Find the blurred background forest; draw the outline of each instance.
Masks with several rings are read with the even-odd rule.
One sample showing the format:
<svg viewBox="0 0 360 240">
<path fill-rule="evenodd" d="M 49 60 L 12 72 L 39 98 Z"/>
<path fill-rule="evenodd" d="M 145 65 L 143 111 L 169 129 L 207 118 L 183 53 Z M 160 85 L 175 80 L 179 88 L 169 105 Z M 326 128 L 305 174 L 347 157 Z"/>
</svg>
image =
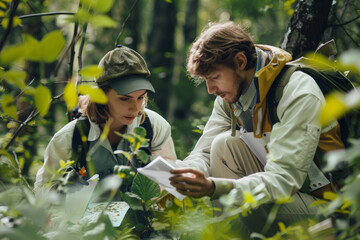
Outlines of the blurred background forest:
<svg viewBox="0 0 360 240">
<path fill-rule="evenodd" d="M 254 38 L 255 43 L 260 43 L 280 46 L 290 51 L 297 57 L 316 48 L 319 43 L 335 39 L 339 52 L 360 47 L 360 25 L 359 16 L 360 2 L 355 0 L 322 1 L 268 0 L 138 0 L 115 0 L 110 10 L 106 14 L 113 22 L 99 26 L 91 23 L 84 28 L 68 20 L 79 8 L 79 2 L 70 0 L 33 0 L 31 1 L 2 1 L 0 7 L 8 14 L 16 4 L 16 16 L 21 20 L 21 24 L 14 27 L 5 42 L 1 41 L 1 48 L 20 43 L 22 34 L 26 33 L 39 40 L 48 33 L 60 28 L 66 40 L 65 48 L 70 48 L 72 38 L 76 36 L 74 52 L 64 49 L 57 61 L 42 65 L 37 62 L 27 61 L 25 66 L 21 66 L 26 72 L 25 83 L 30 86 L 43 84 L 51 90 L 52 96 L 56 96 L 62 93 L 66 84 L 70 78 L 76 76 L 79 67 L 98 63 L 102 56 L 118 44 L 122 44 L 137 50 L 145 57 L 151 72 L 151 79 L 156 90 L 156 95 L 150 95 L 148 107 L 163 115 L 171 124 L 178 158 L 183 159 L 190 151 L 200 135 L 199 131 L 211 113 L 214 96 L 208 95 L 204 84 L 197 86 L 187 77 L 185 66 L 186 54 L 191 44 L 205 25 L 210 21 L 221 22 L 231 20 L 244 25 Z M 3 81 L 0 87 L 0 97 L 6 93 L 12 93 L 16 98 L 18 121 L 13 121 L 2 114 L 0 124 L 0 148 L 16 154 L 23 173 L 31 182 L 38 167 L 43 158 L 43 151 L 53 134 L 68 122 L 66 105 L 61 99 L 53 102 L 48 113 L 43 117 L 34 118 L 21 131 L 16 139 L 11 138 L 18 128 L 34 111 L 33 100 L 11 85 Z M 308 24 L 306 17 L 297 7 L 303 4 L 313 11 L 311 16 L 320 18 L 316 23 L 323 24 L 319 31 L 316 25 Z M 284 37 L 291 25 L 303 30 L 295 36 L 288 34 Z M 86 37 L 81 58 L 82 62 L 77 61 L 82 37 Z M 304 36 L 308 45 L 299 42 L 291 47 L 290 39 L 299 39 Z M 5 28 L 0 28 L 1 40 L 7 34 Z M 75 53 L 74 65 L 69 64 L 73 53 Z M 4 179 L 8 173 L 0 173 Z M 0 18 L 5 18 L 5 13 Z"/>
</svg>

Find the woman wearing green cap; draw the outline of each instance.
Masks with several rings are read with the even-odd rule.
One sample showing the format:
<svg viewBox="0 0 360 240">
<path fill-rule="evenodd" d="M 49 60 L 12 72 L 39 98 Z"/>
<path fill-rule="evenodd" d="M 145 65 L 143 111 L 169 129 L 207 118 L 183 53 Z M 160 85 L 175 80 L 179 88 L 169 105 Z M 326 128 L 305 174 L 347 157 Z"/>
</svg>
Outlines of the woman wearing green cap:
<svg viewBox="0 0 360 240">
<path fill-rule="evenodd" d="M 87 160 L 89 156 L 93 166 L 100 179 L 112 173 L 115 165 L 128 165 L 128 160 L 121 154 L 114 154 L 114 150 L 130 151 L 129 143 L 113 132 L 116 131 L 124 134 L 133 132 L 134 128 L 140 126 L 145 120 L 152 133 L 151 141 L 149 144 L 152 159 L 159 155 L 169 160 L 176 160 L 176 155 L 174 145 L 171 136 L 171 128 L 169 124 L 165 119 L 155 112 L 145 108 L 147 97 L 147 91 L 155 92 L 153 87 L 148 78 L 150 73 L 144 60 L 138 52 L 124 46 L 119 46 L 106 54 L 101 60 L 99 64 L 104 70 L 103 74 L 96 80 L 97 85 L 104 91 L 108 99 L 107 104 L 103 105 L 92 102 L 86 97 L 82 99 L 82 106 L 79 106 L 83 116 L 86 116 L 87 128 L 86 126 L 88 148 L 87 149 Z M 76 123 L 81 120 L 74 120 L 66 125 L 54 135 L 47 147 L 44 154 L 44 164 L 37 173 L 35 185 L 35 191 L 41 189 L 50 179 L 49 173 L 46 169 L 58 169 L 60 160 L 65 160 L 72 159 L 76 151 L 72 151 L 75 135 Z M 105 124 L 111 121 L 110 130 L 105 141 L 99 141 Z"/>
</svg>

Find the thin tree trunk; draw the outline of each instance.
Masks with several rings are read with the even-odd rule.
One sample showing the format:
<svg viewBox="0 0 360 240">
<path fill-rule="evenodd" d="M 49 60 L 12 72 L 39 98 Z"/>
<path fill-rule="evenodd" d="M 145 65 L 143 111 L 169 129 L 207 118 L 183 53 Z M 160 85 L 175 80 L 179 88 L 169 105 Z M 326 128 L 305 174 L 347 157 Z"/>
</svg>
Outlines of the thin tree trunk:
<svg viewBox="0 0 360 240">
<path fill-rule="evenodd" d="M 173 65 L 174 45 L 175 30 L 177 21 L 176 16 L 176 6 L 174 2 L 170 3 L 163 0 L 154 0 L 154 7 L 152 24 L 147 44 L 147 54 L 146 58 L 149 64 L 152 74 L 151 79 L 156 91 L 156 95 L 155 102 L 157 106 L 162 113 L 166 113 L 168 109 L 169 95 L 169 91 L 171 91 L 171 74 Z"/>
</svg>

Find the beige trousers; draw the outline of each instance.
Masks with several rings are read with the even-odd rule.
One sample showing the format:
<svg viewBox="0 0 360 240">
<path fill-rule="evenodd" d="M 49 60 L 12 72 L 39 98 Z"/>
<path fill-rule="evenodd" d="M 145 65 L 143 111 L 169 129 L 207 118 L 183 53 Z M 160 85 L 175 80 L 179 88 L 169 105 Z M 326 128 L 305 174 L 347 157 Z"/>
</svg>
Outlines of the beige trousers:
<svg viewBox="0 0 360 240">
<path fill-rule="evenodd" d="M 211 161 L 211 177 L 238 179 L 256 172 L 264 171 L 261 163 L 240 138 L 240 133 L 238 130 L 236 136 L 232 137 L 230 130 L 217 136 L 214 140 L 211 147 L 210 161 Z M 280 206 L 274 225 L 270 231 L 276 232 L 278 221 L 282 221 L 287 225 L 294 222 L 300 221 L 308 217 L 315 217 L 319 209 L 315 207 L 310 207 L 310 204 L 317 199 L 309 194 L 299 192 L 293 196 L 293 201 Z M 259 224 L 259 219 L 266 221 L 268 214 L 274 204 L 270 204 L 265 206 L 261 207 L 248 217 L 244 221 L 250 230 L 250 232 L 261 232 L 263 225 Z M 221 208 L 218 201 L 214 201 L 213 205 Z"/>
</svg>

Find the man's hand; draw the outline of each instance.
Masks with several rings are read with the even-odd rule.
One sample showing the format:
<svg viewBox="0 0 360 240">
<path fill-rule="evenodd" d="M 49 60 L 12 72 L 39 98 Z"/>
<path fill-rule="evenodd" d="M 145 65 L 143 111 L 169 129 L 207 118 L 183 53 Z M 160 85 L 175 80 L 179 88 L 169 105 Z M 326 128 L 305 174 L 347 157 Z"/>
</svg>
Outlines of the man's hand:
<svg viewBox="0 0 360 240">
<path fill-rule="evenodd" d="M 204 173 L 201 172 L 194 169 L 177 169 L 169 171 L 176 175 L 169 178 L 171 183 L 176 189 L 181 194 L 197 198 L 205 196 L 212 196 L 215 190 L 215 186 L 213 181 L 205 177 Z"/>
</svg>

